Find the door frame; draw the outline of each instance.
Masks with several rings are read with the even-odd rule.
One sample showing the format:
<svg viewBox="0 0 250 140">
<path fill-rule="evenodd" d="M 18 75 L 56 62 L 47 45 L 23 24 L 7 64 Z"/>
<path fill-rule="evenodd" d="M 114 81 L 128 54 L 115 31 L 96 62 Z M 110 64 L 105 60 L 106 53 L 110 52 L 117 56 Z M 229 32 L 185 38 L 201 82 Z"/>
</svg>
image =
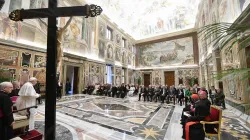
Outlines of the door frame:
<svg viewBox="0 0 250 140">
<path fill-rule="evenodd" d="M 149 74 L 150 76 L 150 84 L 152 84 L 152 72 L 151 71 L 149 72 L 142 72 L 142 78 L 141 76 L 142 80 L 141 78 L 142 83 L 140 84 L 144 85 L 144 81 L 145 83 L 144 78 L 144 74 Z"/>
<path fill-rule="evenodd" d="M 175 76 L 176 71 L 174 70 L 169 70 L 167 71 L 163 71 L 164 81 L 164 87 L 166 84 L 165 73 L 168 72 L 173 72 L 174 74 L 174 81 L 173 85 L 177 86 L 176 85 L 176 74 Z M 167 85 L 170 86 L 172 85 Z"/>
<path fill-rule="evenodd" d="M 69 66 L 78 67 L 79 69 L 78 75 L 79 79 L 78 86 L 78 93 L 79 95 L 82 91 L 84 82 L 83 79 L 83 78 L 82 74 L 83 76 L 84 65 L 82 64 L 70 62 L 67 61 L 63 63 L 63 76 L 62 80 L 63 78 L 62 84 L 63 82 L 63 93 L 62 91 L 63 95 L 62 93 L 63 97 L 65 94 L 65 90 L 64 90 L 66 85 L 64 84 L 66 84 L 66 80 L 67 76 L 66 77 L 67 71 L 67 66 Z"/>
</svg>

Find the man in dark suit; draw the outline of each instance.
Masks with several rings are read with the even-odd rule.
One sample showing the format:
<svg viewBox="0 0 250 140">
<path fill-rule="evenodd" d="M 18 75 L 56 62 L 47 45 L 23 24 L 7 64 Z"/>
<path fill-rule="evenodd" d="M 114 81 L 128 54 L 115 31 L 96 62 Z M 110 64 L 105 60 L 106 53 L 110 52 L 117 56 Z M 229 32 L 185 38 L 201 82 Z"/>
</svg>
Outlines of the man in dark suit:
<svg viewBox="0 0 250 140">
<path fill-rule="evenodd" d="M 122 98 L 124 98 L 127 94 L 127 89 L 125 85 L 123 84 L 122 84 L 120 89 L 121 97 Z"/>
<path fill-rule="evenodd" d="M 163 92 L 162 88 L 159 84 L 159 86 L 156 86 L 154 92 L 153 101 L 154 99 L 156 103 L 158 98 L 160 100 L 161 95 Z"/>
<path fill-rule="evenodd" d="M 112 97 L 116 97 L 115 96 L 117 93 L 117 89 L 116 85 L 112 85 L 111 92 L 112 90 Z"/>
<path fill-rule="evenodd" d="M 161 100 L 162 102 L 160 103 L 164 103 L 164 101 L 166 98 L 167 97 L 168 97 L 167 99 L 167 103 L 169 103 L 169 99 L 168 95 L 169 97 L 169 93 L 170 93 L 168 85 L 167 84 L 164 88 L 163 86 L 163 93 L 161 95 Z"/>
<path fill-rule="evenodd" d="M 146 89 L 144 86 L 145 85 L 142 85 L 139 90 L 139 100 L 138 101 L 142 100 L 141 99 L 141 95 L 142 96 L 144 97 L 144 101 L 145 101 L 145 97 Z"/>
<path fill-rule="evenodd" d="M 185 89 L 181 86 L 183 85 L 179 85 L 177 92 L 178 94 L 178 99 L 177 103 L 180 103 L 180 106 L 182 106 L 182 101 L 184 97 Z"/>
<path fill-rule="evenodd" d="M 200 87 L 199 89 L 198 84 L 195 84 L 193 88 L 194 88 L 194 92 L 197 93 L 200 91 Z"/>
<path fill-rule="evenodd" d="M 209 97 L 212 103 L 213 105 L 214 103 L 214 98 L 217 93 L 217 91 L 214 86 L 211 86 L 210 90 L 209 91 Z"/>
<path fill-rule="evenodd" d="M 170 99 L 172 101 L 173 100 L 175 106 L 175 102 L 176 90 L 174 86 L 170 86 L 169 90 L 169 94 L 167 96 L 167 104 L 169 104 Z"/>
<path fill-rule="evenodd" d="M 149 85 L 148 94 L 149 99 L 150 97 L 150 102 L 152 102 L 154 94 L 154 86 Z"/>
<path fill-rule="evenodd" d="M 60 99 L 61 99 L 62 93 L 61 94 L 62 89 L 62 85 L 60 81 L 58 79 L 57 88 L 57 98 Z"/>
</svg>

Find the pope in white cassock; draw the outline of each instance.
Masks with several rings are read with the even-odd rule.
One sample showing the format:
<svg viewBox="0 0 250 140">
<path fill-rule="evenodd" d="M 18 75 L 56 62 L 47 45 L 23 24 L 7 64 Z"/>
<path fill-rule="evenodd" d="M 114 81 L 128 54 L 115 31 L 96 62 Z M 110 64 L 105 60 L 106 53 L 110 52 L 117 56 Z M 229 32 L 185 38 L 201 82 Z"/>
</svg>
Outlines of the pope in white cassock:
<svg viewBox="0 0 250 140">
<path fill-rule="evenodd" d="M 33 86 L 37 83 L 37 79 L 33 77 L 29 79 L 29 82 L 26 82 L 21 88 L 18 94 L 19 96 L 16 102 L 16 106 L 18 110 L 34 106 L 36 105 L 36 98 L 40 97 L 40 94 L 37 94 Z M 34 118 L 36 111 L 36 109 L 35 108 L 31 108 L 30 111 L 29 127 L 29 131 L 33 130 L 34 128 Z M 27 111 L 19 111 L 18 113 L 22 115 L 27 115 Z"/>
</svg>

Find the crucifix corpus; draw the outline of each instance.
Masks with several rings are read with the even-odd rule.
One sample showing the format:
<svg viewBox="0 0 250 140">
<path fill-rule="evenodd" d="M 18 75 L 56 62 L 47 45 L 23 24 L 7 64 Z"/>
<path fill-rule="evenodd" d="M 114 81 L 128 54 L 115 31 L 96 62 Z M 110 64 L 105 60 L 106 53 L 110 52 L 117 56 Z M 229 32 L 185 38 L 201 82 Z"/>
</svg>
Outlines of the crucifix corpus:
<svg viewBox="0 0 250 140">
<path fill-rule="evenodd" d="M 95 5 L 76 6 L 72 7 L 57 7 L 57 0 L 49 0 L 49 4 L 48 8 L 36 9 L 29 9 L 25 10 L 23 9 L 14 11 L 10 13 L 9 18 L 15 21 L 22 21 L 23 19 L 48 18 L 47 46 L 47 50 L 46 73 L 46 91 L 45 114 L 45 131 L 44 136 L 45 140 L 55 140 L 56 116 L 56 90 L 57 76 L 56 78 L 57 72 L 57 67 L 60 67 L 60 63 L 63 52 L 61 42 L 62 34 L 63 30 L 58 30 L 56 18 L 59 17 L 71 17 L 70 20 L 72 19 L 72 16 L 85 16 L 86 18 L 90 17 L 94 17 L 100 15 L 102 11 L 102 7 Z"/>
</svg>

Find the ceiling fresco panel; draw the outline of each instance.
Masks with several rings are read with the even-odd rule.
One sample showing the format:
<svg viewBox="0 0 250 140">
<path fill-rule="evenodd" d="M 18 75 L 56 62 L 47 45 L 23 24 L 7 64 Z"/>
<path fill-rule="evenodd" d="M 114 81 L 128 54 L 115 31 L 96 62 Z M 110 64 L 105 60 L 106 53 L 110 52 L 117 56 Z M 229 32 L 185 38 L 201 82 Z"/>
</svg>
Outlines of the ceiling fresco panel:
<svg viewBox="0 0 250 140">
<path fill-rule="evenodd" d="M 198 6 L 200 0 L 149 0 L 151 1 L 145 0 L 90 0 L 86 0 L 87 3 L 91 3 L 99 5 L 103 8 L 103 13 L 105 14 L 114 22 L 121 28 L 128 33 L 137 40 L 146 38 L 171 32 L 173 32 L 194 27 L 195 20 L 197 12 Z"/>
</svg>

